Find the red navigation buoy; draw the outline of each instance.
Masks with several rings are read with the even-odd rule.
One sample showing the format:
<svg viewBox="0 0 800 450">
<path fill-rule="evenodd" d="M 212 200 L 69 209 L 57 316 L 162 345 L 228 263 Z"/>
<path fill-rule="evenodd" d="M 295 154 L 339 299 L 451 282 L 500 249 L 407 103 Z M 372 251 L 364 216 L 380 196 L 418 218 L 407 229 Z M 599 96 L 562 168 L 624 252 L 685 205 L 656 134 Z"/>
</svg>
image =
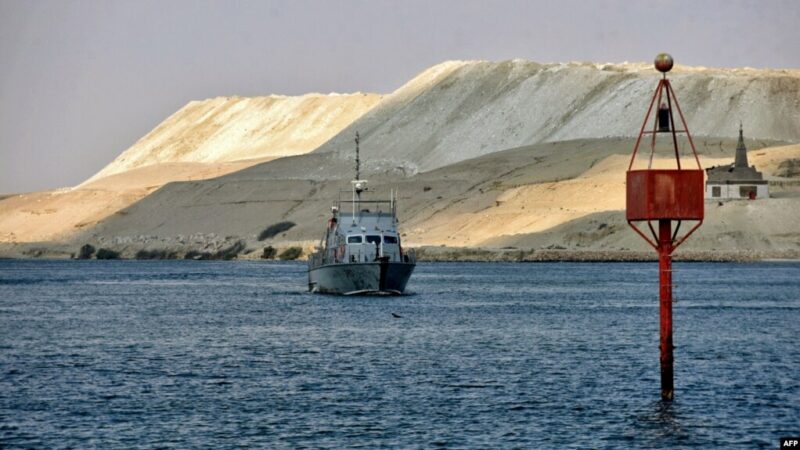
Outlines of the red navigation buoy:
<svg viewBox="0 0 800 450">
<path fill-rule="evenodd" d="M 672 267 L 671 254 L 680 245 L 701 225 L 704 217 L 704 174 L 687 125 L 670 82 L 666 76 L 673 65 L 673 58 L 664 52 L 655 58 L 655 66 L 663 75 L 656 88 L 637 139 L 627 173 L 626 196 L 626 217 L 629 225 L 657 251 L 659 256 L 660 302 L 660 341 L 661 395 L 663 400 L 671 401 L 674 396 L 673 373 L 672 304 Z M 675 169 L 654 169 L 652 164 L 658 135 L 665 135 L 671 138 L 675 160 Z M 677 135 L 685 133 L 697 167 L 689 169 L 682 167 Z M 644 135 L 650 135 L 650 152 L 646 169 L 633 169 Z M 695 223 L 681 238 L 679 232 L 683 221 Z M 654 105 L 660 105 L 652 123 L 652 131 L 647 128 Z M 682 128 L 676 128 L 673 106 L 678 112 Z M 672 222 L 677 222 L 673 232 Z M 652 225 L 656 221 L 658 230 Z"/>
</svg>

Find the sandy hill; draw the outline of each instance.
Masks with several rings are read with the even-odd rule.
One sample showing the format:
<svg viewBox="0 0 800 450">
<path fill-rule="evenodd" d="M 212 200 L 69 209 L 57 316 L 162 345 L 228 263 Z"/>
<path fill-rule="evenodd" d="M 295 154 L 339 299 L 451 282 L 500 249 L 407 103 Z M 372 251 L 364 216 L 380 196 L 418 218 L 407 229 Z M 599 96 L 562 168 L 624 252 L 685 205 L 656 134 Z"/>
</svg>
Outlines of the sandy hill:
<svg viewBox="0 0 800 450">
<path fill-rule="evenodd" d="M 643 244 L 619 233 L 625 162 L 658 75 L 645 64 L 540 64 L 519 60 L 500 62 L 448 62 L 431 67 L 388 96 L 365 94 L 293 97 L 221 98 L 191 103 L 173 115 L 79 188 L 0 198 L 0 242 L 28 243 L 0 248 L 0 255 L 62 241 L 69 249 L 86 242 L 117 248 L 129 257 L 142 248 L 171 248 L 180 251 L 217 248 L 241 240 L 253 249 L 269 244 L 309 243 L 316 239 L 329 207 L 352 174 L 353 134 L 360 130 L 365 171 L 376 191 L 400 190 L 403 227 L 407 244 L 536 248 L 636 249 Z M 720 243 L 723 248 L 795 249 L 798 203 L 794 166 L 800 167 L 798 146 L 784 146 L 800 139 L 800 70 L 716 69 L 677 67 L 671 77 L 706 166 L 731 161 L 739 119 L 743 120 L 753 163 L 782 184 L 776 199 L 747 203 L 750 217 L 774 217 L 775 227 L 767 229 L 722 216 L 745 207 L 738 204 L 709 214 L 708 238 L 694 240 L 701 249 Z M 269 242 L 255 239 L 267 226 L 283 221 L 297 224 Z M 760 230 L 756 239 L 749 230 Z"/>
<path fill-rule="evenodd" d="M 221 163 L 164 163 L 146 166 L 88 181 L 78 187 L 31 193 L 12 195 L 0 201 L 0 242 L 29 242 L 65 240 L 152 193 L 165 184 L 173 181 L 198 180 L 215 177 L 242 169 L 258 162 L 268 161 L 270 157 L 257 160 L 249 160 Z"/>
<path fill-rule="evenodd" d="M 240 160 L 270 158 L 301 154 L 314 150 L 378 103 L 382 98 L 379 94 L 356 93 L 352 94 L 307 94 L 302 96 L 232 97 L 220 97 L 202 101 L 192 101 L 165 120 L 89 180 L 93 181 L 109 175 L 153 164 L 184 162 L 216 163 Z"/>
<path fill-rule="evenodd" d="M 374 191 L 384 193 L 399 188 L 402 229 L 407 245 L 492 247 L 499 248 L 640 251 L 646 248 L 624 223 L 624 175 L 633 141 L 628 138 L 608 138 L 544 143 L 491 154 L 409 177 L 395 173 L 383 174 L 369 173 Z M 213 179 L 170 184 L 81 234 L 76 240 L 117 249 L 130 257 L 141 248 L 177 251 L 211 251 L 241 240 L 251 249 L 292 244 L 313 245 L 339 190 L 347 187 L 347 180 L 295 176 L 287 169 L 290 165 L 298 173 L 310 172 L 327 163 L 336 165 L 338 160 L 330 155 L 309 154 L 275 161 Z M 762 251 L 769 255 L 800 250 L 800 196 L 796 191 L 775 191 L 775 199 L 709 204 L 707 221 L 699 234 L 684 247 L 690 251 Z M 763 147 L 766 143 L 749 141 L 752 162 L 762 168 L 770 179 L 797 186 L 799 179 L 774 176 L 786 161 L 800 161 L 800 145 Z M 698 143 L 703 166 L 731 162 L 735 141 L 730 139 L 699 139 Z M 272 224 L 289 221 L 296 225 L 271 240 L 258 241 L 257 235 Z M 290 160 L 281 178 L 269 167 Z"/>
<path fill-rule="evenodd" d="M 410 172 L 428 170 L 493 152 L 537 143 L 589 138 L 636 136 L 659 74 L 648 64 L 593 64 L 589 63 L 543 64 L 520 60 L 499 62 L 473 61 L 451 61 L 429 68 L 389 96 L 316 151 L 331 151 L 351 155 L 353 133 L 359 129 L 373 164 L 404 167 Z M 739 121 L 743 120 L 749 137 L 796 142 L 800 141 L 800 70 L 709 69 L 678 66 L 671 74 L 674 88 L 694 135 L 736 137 Z"/>
<path fill-rule="evenodd" d="M 225 97 L 191 102 L 168 118 L 90 179 L 75 188 L 8 196 L 0 202 L 0 242 L 27 242 L 65 239 L 139 200 L 169 182 L 211 178 L 283 156 L 302 154 L 312 151 L 381 100 L 380 94 L 309 94 L 297 97 L 275 96 L 251 98 Z"/>
</svg>

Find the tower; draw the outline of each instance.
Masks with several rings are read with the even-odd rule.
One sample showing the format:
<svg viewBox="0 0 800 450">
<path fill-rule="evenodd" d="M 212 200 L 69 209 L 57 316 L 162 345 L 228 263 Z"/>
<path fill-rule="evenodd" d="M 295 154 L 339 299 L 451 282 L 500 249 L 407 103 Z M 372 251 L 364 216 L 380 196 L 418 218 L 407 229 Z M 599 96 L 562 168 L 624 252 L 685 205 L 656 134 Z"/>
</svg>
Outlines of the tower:
<svg viewBox="0 0 800 450">
<path fill-rule="evenodd" d="M 743 135 L 743 129 L 741 121 L 740 123 L 739 134 L 738 141 L 736 149 L 734 167 L 739 168 L 745 168 L 749 167 L 747 156 L 747 150 L 744 142 Z"/>
</svg>

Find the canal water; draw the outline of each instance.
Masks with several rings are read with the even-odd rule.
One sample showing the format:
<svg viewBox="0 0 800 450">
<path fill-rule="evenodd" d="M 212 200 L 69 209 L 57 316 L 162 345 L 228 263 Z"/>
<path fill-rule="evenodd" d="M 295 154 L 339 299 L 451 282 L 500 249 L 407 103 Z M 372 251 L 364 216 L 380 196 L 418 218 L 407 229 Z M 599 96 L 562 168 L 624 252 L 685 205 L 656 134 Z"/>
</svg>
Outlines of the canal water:
<svg viewBox="0 0 800 450">
<path fill-rule="evenodd" d="M 234 447 L 293 448 L 777 448 L 779 437 L 800 435 L 800 263 L 677 263 L 675 277 L 676 400 L 668 405 L 659 400 L 657 263 L 420 263 L 409 285 L 410 294 L 399 297 L 338 297 L 307 294 L 304 263 L 171 261 L 0 261 L 0 448 L 225 448 Z"/>
</svg>

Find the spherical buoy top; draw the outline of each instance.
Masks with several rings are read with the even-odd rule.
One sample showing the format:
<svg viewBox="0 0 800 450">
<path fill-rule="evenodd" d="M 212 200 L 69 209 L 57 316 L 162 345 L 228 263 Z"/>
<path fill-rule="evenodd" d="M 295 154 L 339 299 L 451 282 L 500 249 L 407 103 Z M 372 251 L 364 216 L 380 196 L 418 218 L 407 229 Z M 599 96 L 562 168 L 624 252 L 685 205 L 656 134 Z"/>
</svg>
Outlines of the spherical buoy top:
<svg viewBox="0 0 800 450">
<path fill-rule="evenodd" d="M 665 73 L 668 72 L 672 69 L 673 65 L 673 59 L 670 54 L 665 53 L 661 53 L 656 56 L 654 63 L 655 67 L 658 71 Z"/>
</svg>

